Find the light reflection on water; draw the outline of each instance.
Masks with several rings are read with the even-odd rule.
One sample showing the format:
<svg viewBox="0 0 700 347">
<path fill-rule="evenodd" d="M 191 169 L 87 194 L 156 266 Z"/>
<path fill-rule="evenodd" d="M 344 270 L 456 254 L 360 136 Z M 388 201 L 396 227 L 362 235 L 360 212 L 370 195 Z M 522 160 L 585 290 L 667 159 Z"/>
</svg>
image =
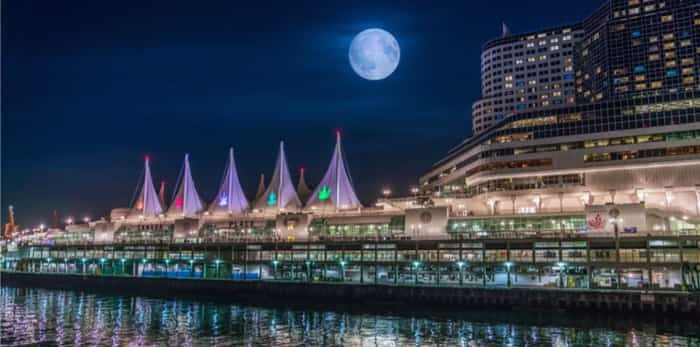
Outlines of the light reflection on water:
<svg viewBox="0 0 700 347">
<path fill-rule="evenodd" d="M 106 295 L 65 291 L 3 287 L 0 291 L 2 306 L 1 316 L 2 346 L 45 342 L 61 345 L 95 345 L 130 346 L 153 345 L 192 346 L 206 345 L 221 346 L 255 346 L 259 345 L 280 346 L 317 345 L 376 346 L 384 347 L 408 345 L 483 346 L 700 346 L 700 338 L 659 332 L 654 325 L 644 324 L 641 328 L 618 326 L 614 329 L 531 324 L 508 322 L 509 313 L 505 313 L 501 320 L 484 320 L 466 319 L 459 316 L 426 318 L 281 308 L 266 308 L 227 303 L 188 300 Z"/>
</svg>

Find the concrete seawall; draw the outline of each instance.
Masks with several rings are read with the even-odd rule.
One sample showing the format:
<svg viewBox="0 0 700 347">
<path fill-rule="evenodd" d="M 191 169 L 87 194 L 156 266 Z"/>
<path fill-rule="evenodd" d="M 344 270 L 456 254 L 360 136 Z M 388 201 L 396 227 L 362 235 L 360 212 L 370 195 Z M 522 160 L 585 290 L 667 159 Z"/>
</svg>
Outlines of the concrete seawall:
<svg viewBox="0 0 700 347">
<path fill-rule="evenodd" d="M 3 272 L 0 279 L 3 286 L 37 287 L 74 290 L 97 290 L 158 296 L 166 296 L 180 294 L 248 300 L 273 300 L 277 299 L 334 303 L 374 303 L 405 305 L 436 305 L 454 307 L 487 307 L 511 309 L 529 309 L 639 313 L 663 313 L 675 315 L 700 317 L 700 293 L 619 291 L 598 291 L 512 288 L 438 287 L 370 285 L 255 281 L 231 281 L 219 280 L 97 276 Z"/>
</svg>

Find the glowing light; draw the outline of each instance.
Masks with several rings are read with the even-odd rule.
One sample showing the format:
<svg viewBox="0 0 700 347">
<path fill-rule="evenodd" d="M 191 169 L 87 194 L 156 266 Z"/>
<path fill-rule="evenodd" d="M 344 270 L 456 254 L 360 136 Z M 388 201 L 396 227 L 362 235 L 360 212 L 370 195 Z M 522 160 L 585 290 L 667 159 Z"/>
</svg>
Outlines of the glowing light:
<svg viewBox="0 0 700 347">
<path fill-rule="evenodd" d="M 324 185 L 318 194 L 318 198 L 320 201 L 324 201 L 329 199 L 331 194 L 331 189 Z"/>
<path fill-rule="evenodd" d="M 270 193 L 268 197 L 267 205 L 271 207 L 276 205 L 277 203 L 277 198 L 275 192 L 270 192 Z"/>
<path fill-rule="evenodd" d="M 228 204 L 228 198 L 226 194 L 227 193 L 223 193 L 219 199 L 219 201 L 218 205 L 221 206 L 227 206 Z"/>
<path fill-rule="evenodd" d="M 183 197 L 179 196 L 176 200 L 175 205 L 176 203 L 176 208 L 181 209 L 183 206 Z"/>
</svg>

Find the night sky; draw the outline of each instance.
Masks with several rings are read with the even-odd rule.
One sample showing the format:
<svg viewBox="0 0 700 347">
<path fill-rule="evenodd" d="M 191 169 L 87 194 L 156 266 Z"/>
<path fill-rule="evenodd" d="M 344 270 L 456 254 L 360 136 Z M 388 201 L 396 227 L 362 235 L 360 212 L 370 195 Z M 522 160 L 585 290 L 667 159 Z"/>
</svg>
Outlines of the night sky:
<svg viewBox="0 0 700 347">
<path fill-rule="evenodd" d="M 62 217 L 106 216 L 113 207 L 127 207 L 142 170 L 144 154 L 151 154 L 154 181 L 167 180 L 169 197 L 186 151 L 190 156 L 195 180 L 202 198 L 211 201 L 221 177 L 229 145 L 235 148 L 242 185 L 253 196 L 260 172 L 271 176 L 280 139 L 285 141 L 290 168 L 306 167 L 309 184 L 318 182 L 330 160 L 336 128 L 343 131 L 344 149 L 359 196 L 366 204 L 374 201 L 383 186 L 391 187 L 396 195 L 407 195 L 410 186 L 452 147 L 471 133 L 470 105 L 479 95 L 479 56 L 482 43 L 499 35 L 503 20 L 515 34 L 565 24 L 582 19 L 603 3 L 599 0 L 564 2 L 557 0 L 523 1 L 376 1 L 150 1 L 2 1 L 2 221 L 6 219 L 7 205 L 14 204 L 18 223 L 25 227 L 51 222 L 51 212 L 56 209 Z M 394 34 L 401 48 L 401 61 L 395 73 L 383 81 L 366 81 L 355 74 L 348 62 L 348 47 L 354 35 L 370 27 L 380 27 Z"/>
</svg>

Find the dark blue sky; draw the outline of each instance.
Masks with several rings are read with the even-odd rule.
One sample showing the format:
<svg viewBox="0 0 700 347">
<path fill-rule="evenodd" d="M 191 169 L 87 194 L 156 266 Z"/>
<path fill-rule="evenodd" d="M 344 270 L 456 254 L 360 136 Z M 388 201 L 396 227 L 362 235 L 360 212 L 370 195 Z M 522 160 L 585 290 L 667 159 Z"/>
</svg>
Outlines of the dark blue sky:
<svg viewBox="0 0 700 347">
<path fill-rule="evenodd" d="M 371 203 L 384 184 L 405 195 L 410 185 L 450 148 L 470 133 L 470 105 L 479 95 L 479 56 L 482 43 L 499 35 L 502 20 L 516 33 L 569 23 L 585 17 L 603 2 L 597 0 L 566 2 L 559 0 L 523 1 L 316 1 L 38 1 L 2 1 L 2 220 L 10 203 L 15 206 L 19 223 L 27 226 L 50 221 L 51 210 L 57 209 L 62 216 L 105 216 L 111 207 L 128 206 L 141 171 L 143 155 L 150 152 L 155 180 L 166 179 L 171 190 L 185 152 L 189 152 L 198 189 L 207 201 L 214 195 L 225 161 L 228 146 L 234 146 L 244 189 L 253 195 L 259 173 L 271 174 L 279 141 L 284 139 L 291 168 L 307 167 L 307 180 L 313 184 L 321 177 L 331 155 L 335 129 L 342 129 L 346 154 L 361 200 Z M 380 27 L 394 34 L 401 47 L 401 62 L 393 75 L 383 81 L 367 81 L 357 76 L 348 64 L 347 51 L 354 34 L 371 27 Z"/>
</svg>

